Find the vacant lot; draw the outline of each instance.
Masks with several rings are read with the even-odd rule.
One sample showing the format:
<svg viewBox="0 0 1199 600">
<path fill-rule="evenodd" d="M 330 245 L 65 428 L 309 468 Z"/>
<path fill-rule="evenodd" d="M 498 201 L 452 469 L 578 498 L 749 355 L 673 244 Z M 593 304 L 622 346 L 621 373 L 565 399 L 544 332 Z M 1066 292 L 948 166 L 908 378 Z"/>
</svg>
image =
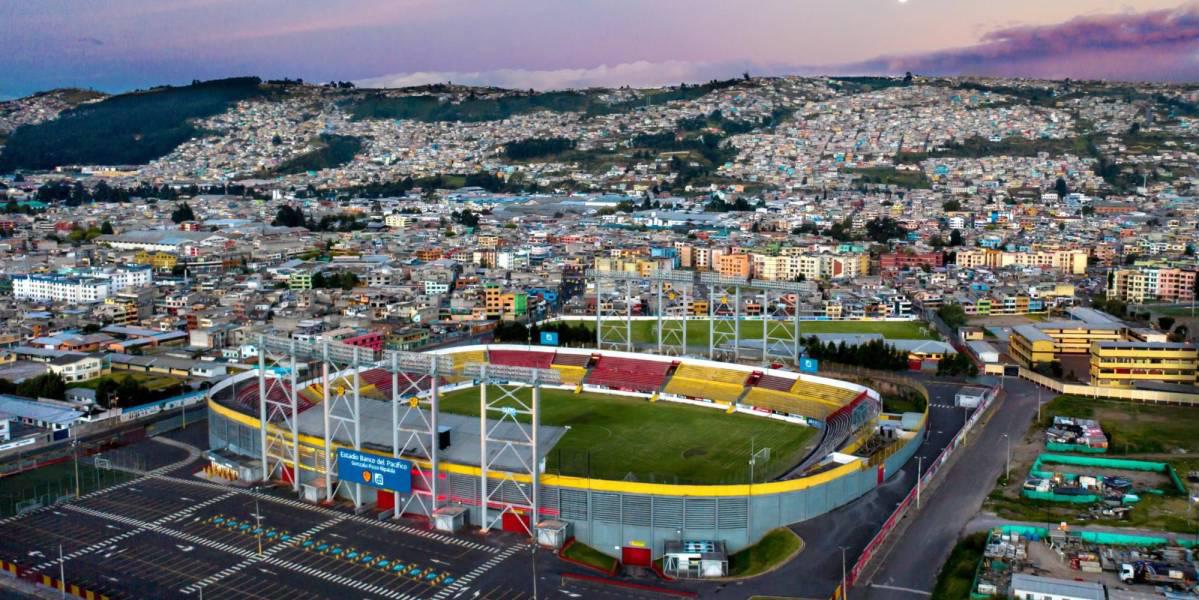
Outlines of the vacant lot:
<svg viewBox="0 0 1199 600">
<path fill-rule="evenodd" d="M 782 474 L 800 461 L 816 441 L 816 429 L 742 414 L 726 414 L 722 411 L 661 401 L 654 403 L 640 399 L 548 389 L 541 393 L 541 424 L 571 427 L 547 457 L 546 472 L 597 478 L 696 484 L 747 483 L 751 449 L 771 448 L 768 462 L 759 457 L 754 476 L 755 481 L 762 482 Z M 441 398 L 441 411 L 477 417 L 479 410 L 479 395 L 477 387 L 448 393 Z M 529 391 L 525 389 L 522 397 L 527 403 Z"/>
<path fill-rule="evenodd" d="M 184 383 L 185 379 L 157 373 L 149 373 L 122 371 L 115 371 L 106 376 L 70 385 L 69 387 L 81 387 L 95 389 L 103 379 L 109 379 L 119 383 L 125 379 L 132 379 L 152 391 L 156 391 Z"/>
<path fill-rule="evenodd" d="M 1078 518 L 1086 508 L 1056 503 L 1035 501 L 1019 497 L 1024 477 L 1036 456 L 1044 452 L 1044 430 L 1055 416 L 1068 416 L 1098 420 L 1109 438 L 1109 456 L 1170 463 L 1182 477 L 1190 470 L 1199 470 L 1199 408 L 1164 406 L 1069 396 L 1060 396 L 1043 405 L 1040 422 L 1033 423 L 1024 439 L 1012 445 L 1012 480 L 1005 485 L 1002 475 L 984 507 L 1004 518 L 1055 525 L 1063 521 L 1075 524 L 1093 524 L 1194 533 L 1199 526 L 1194 519 L 1194 511 L 1188 513 L 1187 498 L 1173 491 L 1173 486 L 1155 474 L 1137 473 L 1106 473 L 1099 469 L 1099 474 L 1118 474 L 1139 482 L 1142 486 L 1166 490 L 1164 495 L 1144 494 L 1125 520 L 1084 521 Z M 1058 470 L 1090 473 L 1096 469 L 1063 467 Z"/>
</svg>

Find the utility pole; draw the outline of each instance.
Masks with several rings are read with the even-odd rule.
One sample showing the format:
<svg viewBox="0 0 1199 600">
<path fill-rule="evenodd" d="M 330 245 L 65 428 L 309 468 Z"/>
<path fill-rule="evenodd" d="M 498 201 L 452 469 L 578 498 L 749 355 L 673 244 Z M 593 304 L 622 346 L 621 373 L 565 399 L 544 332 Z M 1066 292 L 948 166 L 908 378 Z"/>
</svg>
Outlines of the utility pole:
<svg viewBox="0 0 1199 600">
<path fill-rule="evenodd" d="M 918 455 L 918 467 L 916 487 L 916 504 L 918 510 L 921 506 L 922 471 L 922 465 L 923 457 Z"/>
<path fill-rule="evenodd" d="M 63 558 L 62 544 L 60 543 L 58 546 L 60 573 L 60 597 L 65 599 L 67 586 L 65 578 L 65 562 Z"/>
<path fill-rule="evenodd" d="M 848 600 L 848 592 L 846 572 L 846 556 L 847 546 L 841 546 L 842 560 L 841 591 L 841 600 Z"/>
<path fill-rule="evenodd" d="M 1011 445 L 1010 443 L 1011 439 L 1007 433 L 1002 435 L 1006 442 L 1005 485 L 1010 481 L 1011 457 Z"/>
<path fill-rule="evenodd" d="M 533 600 L 537 600 L 538 596 L 537 585 L 536 556 L 537 542 L 535 538 L 534 543 L 531 548 L 532 581 Z"/>
<path fill-rule="evenodd" d="M 81 486 L 79 472 L 78 449 L 78 439 L 76 438 L 72 440 L 72 446 L 74 466 L 75 490 L 75 495 L 76 499 L 79 499 L 81 495 Z"/>
</svg>

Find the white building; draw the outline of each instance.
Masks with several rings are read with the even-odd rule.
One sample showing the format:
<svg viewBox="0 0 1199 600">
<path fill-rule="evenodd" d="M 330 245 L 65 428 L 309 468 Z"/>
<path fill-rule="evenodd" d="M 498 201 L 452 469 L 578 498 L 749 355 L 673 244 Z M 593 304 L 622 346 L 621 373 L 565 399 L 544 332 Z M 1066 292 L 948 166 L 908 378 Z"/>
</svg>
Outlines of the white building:
<svg viewBox="0 0 1199 600">
<path fill-rule="evenodd" d="M 63 302 L 73 304 L 84 304 L 101 302 L 111 294 L 111 280 L 91 277 L 74 277 L 58 275 L 19 275 L 13 277 L 13 296 L 19 300 L 30 300 L 44 302 Z"/>
</svg>

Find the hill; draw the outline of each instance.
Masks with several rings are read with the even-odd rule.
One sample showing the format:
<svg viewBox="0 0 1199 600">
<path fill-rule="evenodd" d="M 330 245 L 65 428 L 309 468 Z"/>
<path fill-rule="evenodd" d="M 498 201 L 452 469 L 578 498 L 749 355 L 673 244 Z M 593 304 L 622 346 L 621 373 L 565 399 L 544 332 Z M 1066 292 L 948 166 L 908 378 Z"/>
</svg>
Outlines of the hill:
<svg viewBox="0 0 1199 600">
<path fill-rule="evenodd" d="M 69 164 L 100 164 L 107 165 L 144 164 L 168 153 L 185 141 L 202 133 L 193 125 L 192 120 L 207 117 L 224 111 L 236 102 L 265 94 L 258 78 L 246 77 L 195 83 L 189 86 L 156 88 L 151 90 L 113 96 L 97 102 L 81 105 L 62 112 L 57 119 L 18 128 L 8 138 L 0 157 L 0 173 L 23 169 L 43 170 Z"/>
</svg>

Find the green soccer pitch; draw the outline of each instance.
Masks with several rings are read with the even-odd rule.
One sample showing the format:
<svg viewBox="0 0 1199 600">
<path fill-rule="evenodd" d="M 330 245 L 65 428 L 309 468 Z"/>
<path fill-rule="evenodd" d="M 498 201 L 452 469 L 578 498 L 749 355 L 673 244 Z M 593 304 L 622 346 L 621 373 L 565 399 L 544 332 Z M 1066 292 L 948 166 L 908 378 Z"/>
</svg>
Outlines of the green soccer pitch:
<svg viewBox="0 0 1199 600">
<path fill-rule="evenodd" d="M 546 473 L 602 479 L 681 484 L 748 484 L 751 449 L 771 448 L 768 462 L 759 457 L 754 469 L 754 482 L 766 482 L 796 466 L 818 441 L 818 429 L 760 417 L 664 401 L 650 402 L 646 399 L 544 388 L 541 393 L 541 425 L 571 427 L 546 456 Z M 441 398 L 441 412 L 477 417 L 479 413 L 479 391 L 478 386 L 446 393 Z M 527 388 L 518 393 L 526 403 L 531 392 Z"/>
<path fill-rule="evenodd" d="M 939 339 L 926 322 L 918 321 L 802 321 L 800 327 L 801 337 L 816 334 L 857 334 L 878 333 L 889 339 Z M 633 342 L 639 344 L 651 344 L 657 341 L 656 330 L 657 320 L 634 320 L 631 327 Z M 687 321 L 687 342 L 689 346 L 707 345 L 709 341 L 709 319 L 695 319 Z M 740 324 L 740 334 L 743 339 L 753 340 L 762 338 L 762 322 L 758 320 L 743 320 Z M 594 331 L 595 322 L 593 318 L 580 321 Z M 721 330 L 731 329 L 731 323 Z M 788 327 L 792 324 L 788 321 L 784 323 Z M 572 320 L 565 323 L 576 323 Z"/>
</svg>

